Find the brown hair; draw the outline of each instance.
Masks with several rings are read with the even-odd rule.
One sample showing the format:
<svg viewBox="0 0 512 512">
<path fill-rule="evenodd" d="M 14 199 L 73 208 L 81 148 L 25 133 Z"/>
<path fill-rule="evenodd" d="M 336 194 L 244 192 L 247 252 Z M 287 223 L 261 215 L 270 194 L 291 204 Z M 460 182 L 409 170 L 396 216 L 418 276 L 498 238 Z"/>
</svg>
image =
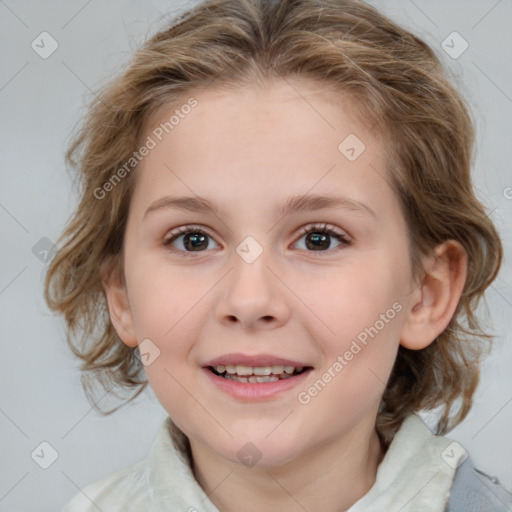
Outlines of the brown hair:
<svg viewBox="0 0 512 512">
<path fill-rule="evenodd" d="M 132 349 L 121 342 L 109 319 L 99 266 L 110 260 L 113 269 L 122 273 L 123 238 L 137 166 L 110 189 L 107 198 L 98 198 L 98 192 L 132 156 L 139 146 L 147 119 L 161 108 L 179 104 L 194 90 L 216 86 L 228 89 L 256 83 L 270 83 L 273 78 L 300 77 L 318 83 L 335 94 L 349 96 L 360 119 L 386 139 L 388 171 L 408 225 L 412 268 L 416 277 L 421 275 L 420 255 L 429 255 L 438 244 L 450 239 L 460 242 L 468 254 L 468 275 L 457 310 L 444 332 L 427 348 L 415 351 L 399 346 L 398 355 L 385 392 L 376 425 L 381 438 L 388 444 L 405 416 L 414 411 L 444 406 L 435 430 L 442 435 L 464 419 L 472 406 L 472 397 L 479 380 L 479 365 L 484 343 L 493 337 L 483 331 L 475 312 L 479 300 L 498 272 L 502 257 L 501 241 L 482 204 L 475 197 L 470 176 L 475 131 L 467 108 L 430 46 L 368 5 L 358 0 L 209 0 L 196 6 L 149 39 L 135 54 L 127 69 L 104 87 L 90 105 L 89 111 L 65 156 L 69 165 L 77 168 L 81 186 L 80 203 L 59 240 L 60 247 L 46 274 L 45 297 L 50 308 L 65 315 L 68 344 L 82 363 L 82 385 L 92 404 L 92 390 L 99 382 L 105 390 L 134 390 L 130 402 L 145 388 L 144 368 Z M 94 405 L 102 414 L 110 414 L 121 406 L 106 412 Z M 460 408 L 452 412 L 460 398 Z"/>
</svg>

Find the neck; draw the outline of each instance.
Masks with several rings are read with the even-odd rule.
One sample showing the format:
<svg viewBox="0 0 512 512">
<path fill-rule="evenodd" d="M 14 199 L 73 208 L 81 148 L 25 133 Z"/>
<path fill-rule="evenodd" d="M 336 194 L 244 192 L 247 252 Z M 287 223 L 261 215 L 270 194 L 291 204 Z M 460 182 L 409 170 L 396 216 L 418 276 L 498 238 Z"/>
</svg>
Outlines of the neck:
<svg viewBox="0 0 512 512">
<path fill-rule="evenodd" d="M 201 445 L 191 441 L 195 477 L 216 507 L 222 512 L 233 512 L 241 510 L 245 512 L 295 512 L 299 510 L 321 510 L 325 512 L 341 512 L 348 509 L 369 491 L 375 482 L 378 467 L 385 453 L 372 422 L 364 431 L 362 424 L 357 424 L 352 430 L 341 437 L 314 448 L 288 463 L 277 467 L 261 467 L 257 465 L 250 468 L 229 461 Z"/>
</svg>

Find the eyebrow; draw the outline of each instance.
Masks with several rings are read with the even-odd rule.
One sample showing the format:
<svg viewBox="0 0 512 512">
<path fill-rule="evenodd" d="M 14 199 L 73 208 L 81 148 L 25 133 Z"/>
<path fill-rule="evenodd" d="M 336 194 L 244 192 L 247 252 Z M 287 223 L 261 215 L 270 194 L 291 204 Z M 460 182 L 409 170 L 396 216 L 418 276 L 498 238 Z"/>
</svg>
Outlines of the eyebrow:
<svg viewBox="0 0 512 512">
<path fill-rule="evenodd" d="M 370 207 L 363 203 L 343 196 L 309 194 L 305 195 L 299 195 L 290 197 L 284 204 L 280 205 L 274 210 L 274 214 L 280 218 L 292 213 L 304 212 L 330 208 L 340 208 L 353 211 L 358 211 L 376 218 L 378 217 Z M 213 213 L 218 216 L 222 216 L 226 213 L 217 205 L 200 196 L 190 197 L 186 196 L 178 197 L 165 196 L 152 203 L 147 209 L 144 214 L 144 218 L 151 212 L 162 210 L 173 209 L 193 212 L 198 213 Z"/>
</svg>

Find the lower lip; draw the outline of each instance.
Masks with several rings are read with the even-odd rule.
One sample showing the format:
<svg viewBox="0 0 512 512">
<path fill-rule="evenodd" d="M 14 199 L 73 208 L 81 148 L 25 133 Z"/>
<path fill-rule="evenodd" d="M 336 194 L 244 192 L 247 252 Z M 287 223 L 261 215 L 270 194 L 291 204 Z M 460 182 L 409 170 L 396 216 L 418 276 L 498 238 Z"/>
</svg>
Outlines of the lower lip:
<svg viewBox="0 0 512 512">
<path fill-rule="evenodd" d="M 223 392 L 235 398 L 247 401 L 255 401 L 273 398 L 283 392 L 288 391 L 302 383 L 312 370 L 311 368 L 293 377 L 288 378 L 272 382 L 262 383 L 242 383 L 230 380 L 215 374 L 207 368 L 203 368 L 210 380 Z"/>
</svg>

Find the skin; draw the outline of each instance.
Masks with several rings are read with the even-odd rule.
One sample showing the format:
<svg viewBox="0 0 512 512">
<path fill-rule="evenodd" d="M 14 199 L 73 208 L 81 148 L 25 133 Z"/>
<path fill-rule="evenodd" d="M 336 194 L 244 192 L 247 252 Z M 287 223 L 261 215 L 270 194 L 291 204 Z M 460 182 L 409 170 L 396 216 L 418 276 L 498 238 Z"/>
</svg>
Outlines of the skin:
<svg viewBox="0 0 512 512">
<path fill-rule="evenodd" d="M 314 83 L 288 79 L 263 87 L 249 86 L 230 93 L 211 89 L 196 92 L 197 106 L 144 159 L 139 168 L 124 240 L 124 280 L 104 270 L 104 283 L 111 319 L 122 341 L 133 349 L 146 338 L 159 348 L 161 354 L 145 369 L 151 386 L 163 407 L 191 441 L 195 477 L 220 511 L 271 511 L 321 510 L 331 512 L 346 510 L 371 489 L 384 453 L 375 430 L 377 411 L 400 344 L 414 350 L 426 347 L 445 329 L 457 306 L 466 276 L 466 257 L 461 246 L 451 240 L 436 249 L 438 259 L 426 259 L 422 282 L 414 282 L 409 256 L 406 223 L 393 190 L 389 187 L 382 143 L 337 98 L 336 102 Z M 271 399 L 247 403 L 224 394 L 211 384 L 201 368 L 207 360 L 229 353 L 270 354 L 305 362 L 314 368 L 303 385 Z M 370 327 L 397 302 L 402 308 L 308 404 L 300 404 L 296 396 L 320 378 L 365 328 Z M 276 216 L 272 210 L 291 196 L 316 193 L 345 196 L 368 205 L 376 215 L 337 207 Z M 203 196 L 223 208 L 222 215 L 163 209 L 143 215 L 149 206 L 164 196 Z M 329 249 L 312 249 L 305 244 L 311 235 L 299 235 L 299 229 L 326 222 L 352 242 L 347 246 L 331 238 Z M 176 228 L 192 224 L 201 228 L 210 236 L 202 251 L 187 251 L 183 236 L 174 242 L 175 254 L 163 243 Z M 350 162 L 337 147 L 352 132 L 367 146 L 357 160 Z M 235 250 L 248 235 L 255 239 L 264 252 L 249 264 Z M 262 457 L 253 468 L 243 465 L 236 454 L 249 441 L 255 445 Z M 159 112 L 148 125 L 147 132 L 170 117 L 172 110 Z"/>
</svg>

